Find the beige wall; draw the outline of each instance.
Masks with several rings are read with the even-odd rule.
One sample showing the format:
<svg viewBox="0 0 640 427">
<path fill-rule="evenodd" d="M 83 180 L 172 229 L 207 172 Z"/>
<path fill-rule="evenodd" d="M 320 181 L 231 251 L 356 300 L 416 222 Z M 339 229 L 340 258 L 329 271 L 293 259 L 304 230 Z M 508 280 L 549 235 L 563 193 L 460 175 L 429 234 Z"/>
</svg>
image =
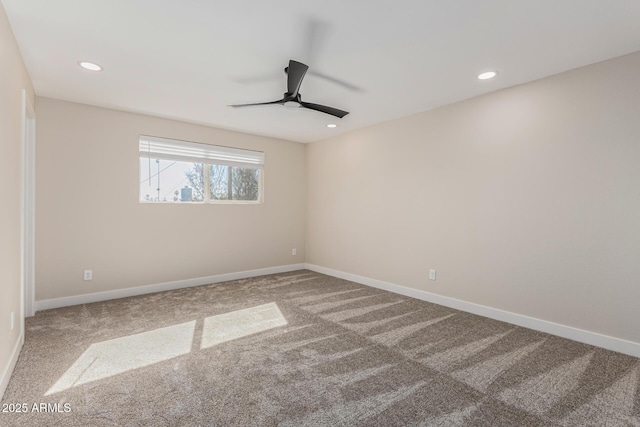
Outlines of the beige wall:
<svg viewBox="0 0 640 427">
<path fill-rule="evenodd" d="M 548 78 L 309 145 L 307 152 L 308 201 L 307 208 L 307 258 L 309 263 L 638 342 L 640 342 L 640 137 L 640 52 Z M 438 269 L 437 281 L 428 281 L 428 268 Z"/>
<path fill-rule="evenodd" d="M 21 222 L 20 199 L 22 109 L 22 90 L 27 89 L 28 98 L 32 105 L 34 101 L 33 89 L 4 10 L 0 3 L 0 183 L 0 268 L 0 376 L 4 371 L 19 337 L 20 321 L 21 258 L 20 233 Z M 15 312 L 15 327 L 10 331 L 10 315 Z"/>
<path fill-rule="evenodd" d="M 304 231 L 306 189 L 305 164 L 305 146 L 298 143 L 243 134 L 197 125 L 38 97 L 37 113 L 36 286 L 36 301 L 139 286 L 304 262 Z M 265 203 L 258 205 L 228 205 L 142 204 L 138 202 L 139 180 L 138 138 L 140 134 L 150 135 L 264 151 L 266 156 L 264 177 Z M 82 269 L 93 269 L 93 281 L 83 281 Z M 293 247 L 298 249 L 297 257 L 290 254 Z"/>
</svg>

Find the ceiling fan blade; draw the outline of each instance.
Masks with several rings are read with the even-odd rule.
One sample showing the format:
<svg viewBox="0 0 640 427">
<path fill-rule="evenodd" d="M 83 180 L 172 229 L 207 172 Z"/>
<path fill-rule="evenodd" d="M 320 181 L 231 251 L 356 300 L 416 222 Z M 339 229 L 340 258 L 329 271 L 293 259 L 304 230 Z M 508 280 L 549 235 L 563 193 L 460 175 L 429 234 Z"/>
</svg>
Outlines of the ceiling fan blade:
<svg viewBox="0 0 640 427">
<path fill-rule="evenodd" d="M 308 69 L 308 66 L 299 62 L 290 59 L 287 74 L 288 78 L 287 80 L 288 94 L 293 97 L 297 96 L 303 79 Z"/>
<path fill-rule="evenodd" d="M 301 51 L 299 52 L 300 58 L 304 59 L 307 64 L 315 64 L 319 52 L 324 44 L 329 33 L 330 27 L 327 23 L 316 18 L 309 18 L 304 23 Z"/>
<path fill-rule="evenodd" d="M 355 92 L 363 92 L 363 89 L 360 87 L 350 83 L 322 73 L 313 70 L 309 70 L 308 74 L 325 80 L 335 84 L 341 86 L 346 89 Z"/>
<path fill-rule="evenodd" d="M 301 106 L 305 108 L 317 111 L 337 117 L 342 118 L 350 113 L 336 108 L 330 107 L 318 104 L 304 102 L 300 102 Z"/>
<path fill-rule="evenodd" d="M 265 105 L 269 105 L 284 104 L 286 100 L 282 99 L 281 100 L 269 102 L 260 103 L 240 104 L 232 105 L 228 105 L 228 106 L 236 108 L 243 107 L 258 106 Z"/>
</svg>

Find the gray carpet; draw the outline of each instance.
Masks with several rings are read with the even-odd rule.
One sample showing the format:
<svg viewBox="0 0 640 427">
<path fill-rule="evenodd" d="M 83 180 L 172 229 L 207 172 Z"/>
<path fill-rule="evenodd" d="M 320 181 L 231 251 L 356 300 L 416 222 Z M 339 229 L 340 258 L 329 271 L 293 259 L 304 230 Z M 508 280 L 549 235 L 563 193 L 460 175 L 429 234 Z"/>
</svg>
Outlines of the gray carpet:
<svg viewBox="0 0 640 427">
<path fill-rule="evenodd" d="M 304 270 L 42 312 L 27 320 L 26 343 L 1 404 L 26 403 L 27 413 L 0 413 L 1 426 L 228 426 L 526 426 L 549 425 L 576 426 L 640 426 L 639 359 Z M 48 412 L 33 411 L 33 404 L 49 403 Z"/>
</svg>

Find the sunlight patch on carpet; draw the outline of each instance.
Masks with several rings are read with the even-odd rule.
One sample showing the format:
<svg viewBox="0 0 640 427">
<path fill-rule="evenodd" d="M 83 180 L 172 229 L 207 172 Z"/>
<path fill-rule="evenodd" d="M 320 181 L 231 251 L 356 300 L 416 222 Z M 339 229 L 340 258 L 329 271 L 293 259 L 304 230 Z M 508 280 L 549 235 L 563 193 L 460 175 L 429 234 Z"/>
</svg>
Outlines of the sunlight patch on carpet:
<svg viewBox="0 0 640 427">
<path fill-rule="evenodd" d="M 92 344 L 47 392 L 45 396 L 65 390 L 75 386 L 110 377 L 122 373 L 147 366 L 189 353 L 191 349 L 196 324 L 195 320 L 189 322 Z"/>
<path fill-rule="evenodd" d="M 205 349 L 219 344 L 268 330 L 277 327 L 287 325 L 287 321 L 282 314 L 276 303 L 272 302 L 258 306 L 213 316 L 205 318 L 202 336 L 201 349 Z"/>
</svg>

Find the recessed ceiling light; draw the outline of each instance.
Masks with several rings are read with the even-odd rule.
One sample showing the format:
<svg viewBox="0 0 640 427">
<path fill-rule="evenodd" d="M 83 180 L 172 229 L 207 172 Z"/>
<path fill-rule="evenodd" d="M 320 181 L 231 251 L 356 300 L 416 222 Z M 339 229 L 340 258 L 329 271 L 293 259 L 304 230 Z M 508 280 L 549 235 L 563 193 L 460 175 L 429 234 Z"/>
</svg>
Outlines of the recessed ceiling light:
<svg viewBox="0 0 640 427">
<path fill-rule="evenodd" d="M 495 71 L 486 71 L 488 72 L 484 72 L 478 75 L 477 78 L 481 80 L 485 80 L 493 78 L 497 75 L 497 72 Z"/>
<path fill-rule="evenodd" d="M 337 128 L 337 124 L 327 124 L 327 127 L 330 128 Z"/>
<path fill-rule="evenodd" d="M 80 60 L 79 65 L 83 68 L 90 71 L 102 71 L 102 66 L 98 65 L 98 64 L 86 61 L 81 61 Z"/>
</svg>

